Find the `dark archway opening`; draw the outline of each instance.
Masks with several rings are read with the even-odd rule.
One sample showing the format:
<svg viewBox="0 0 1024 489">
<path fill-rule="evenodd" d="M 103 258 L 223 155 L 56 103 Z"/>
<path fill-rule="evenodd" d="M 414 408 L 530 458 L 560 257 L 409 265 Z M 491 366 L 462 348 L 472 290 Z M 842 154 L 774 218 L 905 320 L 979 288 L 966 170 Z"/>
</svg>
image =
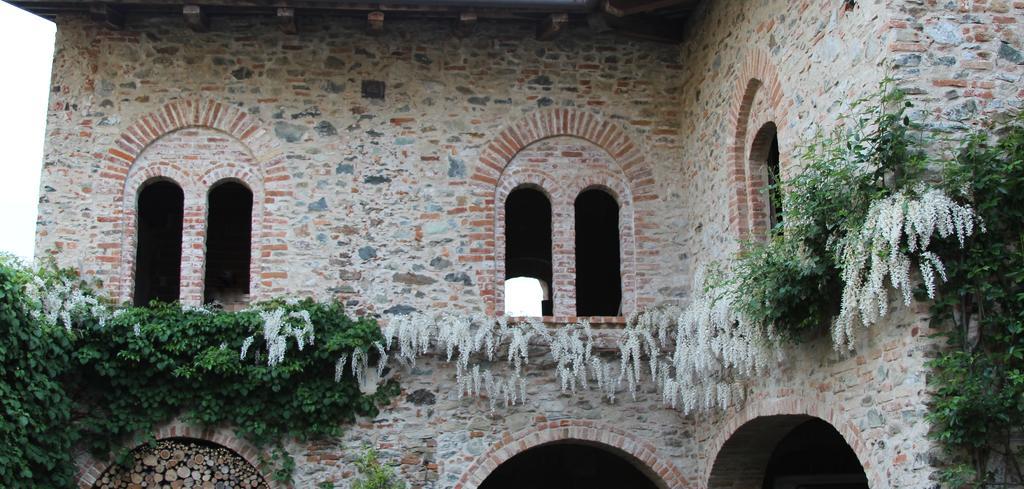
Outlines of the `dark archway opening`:
<svg viewBox="0 0 1024 489">
<path fill-rule="evenodd" d="M 550 201 L 544 193 L 532 188 L 519 188 L 509 194 L 505 202 L 506 248 L 505 279 L 527 277 L 539 280 L 547 286 L 548 295 L 544 297 L 541 305 L 542 315 L 549 316 L 553 314 L 552 271 L 552 210 Z"/>
<path fill-rule="evenodd" d="M 767 200 L 768 224 L 770 229 L 774 228 L 783 222 L 783 201 L 782 190 L 780 184 L 781 180 L 780 157 L 778 138 L 777 133 L 773 133 L 766 163 L 767 183 Z"/>
<path fill-rule="evenodd" d="M 580 193 L 575 202 L 576 300 L 576 311 L 578 316 L 621 316 L 621 286 L 619 224 L 619 207 L 614 197 L 601 189 L 591 189 Z"/>
<path fill-rule="evenodd" d="M 530 449 L 515 456 L 495 469 L 479 487 L 482 489 L 657 489 L 656 485 L 644 474 L 628 461 L 613 453 L 596 447 L 578 444 L 551 444 Z"/>
<path fill-rule="evenodd" d="M 138 197 L 137 242 L 135 271 L 135 285 L 133 303 L 137 306 L 144 306 L 155 300 L 166 302 L 172 302 L 179 299 L 184 197 L 182 189 L 171 181 L 157 181 L 144 187 Z"/>
<path fill-rule="evenodd" d="M 251 191 L 242 184 L 235 182 L 226 182 L 215 187 L 208 193 L 209 204 L 206 249 L 206 268 L 204 284 L 204 303 L 217 302 L 230 309 L 246 304 L 250 290 L 250 269 L 253 196 Z"/>
<path fill-rule="evenodd" d="M 868 489 L 866 475 L 856 455 L 838 431 L 825 421 L 815 418 L 797 425 L 776 445 L 766 469 L 762 489 Z"/>
</svg>

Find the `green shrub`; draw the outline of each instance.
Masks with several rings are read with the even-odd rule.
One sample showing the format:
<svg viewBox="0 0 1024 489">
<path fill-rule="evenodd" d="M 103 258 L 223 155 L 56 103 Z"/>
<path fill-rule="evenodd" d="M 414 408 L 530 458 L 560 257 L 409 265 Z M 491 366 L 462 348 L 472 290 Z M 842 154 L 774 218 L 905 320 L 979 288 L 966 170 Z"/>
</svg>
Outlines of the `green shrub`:
<svg viewBox="0 0 1024 489">
<path fill-rule="evenodd" d="M 143 441 L 129 438 L 178 417 L 201 426 L 228 426 L 258 446 L 278 445 L 286 438 L 310 438 L 336 435 L 357 416 L 375 416 L 378 406 L 397 393 L 398 387 L 391 381 L 370 395 L 363 395 L 351 373 L 337 378 L 339 359 L 352 357 L 353 350 L 371 351 L 383 336 L 374 320 L 349 318 L 340 304 L 305 301 L 263 303 L 237 313 L 161 304 L 110 310 L 68 271 L 30 271 L 8 258 L 0 260 L 0 358 L 4 366 L 0 394 L 5 417 L 0 422 L 0 480 L 19 481 L 18 487 L 71 487 L 71 444 L 80 443 L 102 458 L 126 454 L 128 448 Z M 280 449 L 272 471 L 278 479 L 287 480 L 295 464 Z M 268 323 L 281 326 L 276 333 L 267 328 Z"/>
<path fill-rule="evenodd" d="M 985 232 L 972 236 L 964 248 L 948 242 L 942 252 L 953 258 L 946 261 L 947 282 L 940 286 L 939 298 L 931 304 L 932 323 L 948 339 L 948 346 L 930 364 L 935 373 L 931 379 L 933 398 L 929 420 L 935 425 L 933 434 L 955 461 L 945 472 L 944 479 L 952 486 L 1024 484 L 1020 464 L 1024 454 L 1012 441 L 1024 425 L 1024 121 L 1023 117 L 1004 129 L 996 141 L 984 134 L 969 139 L 957 162 L 948 168 L 945 181 L 950 188 L 966 190 L 985 225 Z M 990 473 L 990 461 L 1006 468 L 1006 474 Z"/>
<path fill-rule="evenodd" d="M 14 262 L 11 257 L 0 257 L 0 414 L 0 480 L 9 487 L 32 488 L 70 487 L 74 468 L 71 462 L 71 446 L 75 439 L 70 429 L 72 402 L 59 379 L 67 372 L 70 362 L 71 336 L 61 328 L 42 328 L 31 315 L 22 290 L 29 277 L 21 267 L 7 265 Z"/>
</svg>

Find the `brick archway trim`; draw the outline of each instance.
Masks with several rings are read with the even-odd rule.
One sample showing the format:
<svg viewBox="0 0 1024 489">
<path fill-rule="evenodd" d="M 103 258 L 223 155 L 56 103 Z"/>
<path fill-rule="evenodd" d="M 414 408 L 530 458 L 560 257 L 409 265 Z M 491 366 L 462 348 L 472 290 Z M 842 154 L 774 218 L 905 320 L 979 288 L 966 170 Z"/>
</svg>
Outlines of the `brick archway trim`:
<svg viewBox="0 0 1024 489">
<path fill-rule="evenodd" d="M 484 146 L 479 158 L 480 162 L 469 179 L 475 183 L 481 184 L 493 192 L 505 168 L 522 149 L 540 140 L 562 136 L 573 136 L 589 141 L 604 150 L 619 166 L 625 175 L 635 202 L 656 199 L 653 176 L 645 164 L 642 150 L 620 125 L 588 112 L 566 108 L 537 110 L 511 124 Z"/>
<path fill-rule="evenodd" d="M 500 465 L 515 456 L 531 448 L 551 443 L 576 441 L 608 447 L 619 453 L 628 455 L 633 463 L 659 487 L 665 489 L 685 489 L 689 486 L 680 470 L 666 457 L 659 455 L 653 445 L 638 438 L 623 430 L 590 420 L 562 420 L 538 424 L 515 433 L 504 433 L 501 440 L 484 453 L 467 468 L 453 489 L 475 489 Z"/>
<path fill-rule="evenodd" d="M 706 445 L 707 464 L 703 472 L 701 487 L 708 488 L 712 474 L 719 457 L 723 455 L 723 448 L 732 436 L 745 425 L 760 418 L 771 416 L 790 415 L 803 415 L 818 418 L 827 422 L 837 430 L 856 455 L 864 470 L 869 482 L 869 487 L 888 487 L 883 482 L 883 472 L 871 464 L 869 447 L 856 424 L 836 405 L 823 402 L 795 394 L 789 394 L 781 397 L 765 398 L 750 401 L 739 411 L 729 417 L 721 424 L 712 428 L 717 434 L 708 440 Z"/>
<path fill-rule="evenodd" d="M 201 97 L 189 97 L 168 102 L 158 109 L 140 117 L 123 131 L 104 155 L 107 163 L 102 176 L 123 180 L 132 164 L 145 148 L 164 135 L 181 129 L 197 127 L 217 130 L 235 138 L 250 150 L 255 160 L 264 166 L 275 160 L 277 145 L 263 122 L 235 106 Z"/>
<path fill-rule="evenodd" d="M 239 438 L 231 431 L 227 429 L 205 429 L 197 427 L 175 420 L 156 429 L 150 434 L 156 440 L 172 438 L 186 438 L 200 440 L 220 445 L 235 452 L 247 462 L 255 468 L 271 489 L 286 489 L 286 486 L 279 483 L 260 465 L 259 460 L 263 452 L 244 440 Z M 76 478 L 76 484 L 79 489 L 91 489 L 99 479 L 112 464 L 113 457 L 109 460 L 96 459 L 87 451 L 80 451 L 75 455 L 75 460 L 78 471 Z M 136 440 L 142 438 L 137 436 L 132 438 Z"/>
<path fill-rule="evenodd" d="M 786 96 L 776 68 L 767 53 L 758 49 L 748 52 L 739 70 L 736 81 L 729 119 L 735 129 L 727 158 L 729 165 L 729 226 L 739 238 L 744 239 L 748 237 L 754 226 L 749 217 L 752 196 L 761 189 L 749 189 L 747 181 L 748 177 L 747 146 L 751 131 L 757 131 L 761 127 L 751 127 L 752 109 L 756 96 L 761 92 L 765 98 L 772 113 L 769 120 L 774 121 L 778 128 L 785 127 L 786 109 Z"/>
</svg>

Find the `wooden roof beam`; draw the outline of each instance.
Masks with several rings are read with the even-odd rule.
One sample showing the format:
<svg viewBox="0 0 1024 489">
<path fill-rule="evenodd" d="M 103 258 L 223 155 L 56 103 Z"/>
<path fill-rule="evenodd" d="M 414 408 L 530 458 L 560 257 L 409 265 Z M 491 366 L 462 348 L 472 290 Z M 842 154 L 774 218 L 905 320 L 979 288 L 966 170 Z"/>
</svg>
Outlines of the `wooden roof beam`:
<svg viewBox="0 0 1024 489">
<path fill-rule="evenodd" d="M 90 15 L 94 21 L 102 23 L 112 29 L 119 30 L 124 27 L 124 12 L 108 4 L 97 3 L 90 5 L 89 9 Z"/>
<path fill-rule="evenodd" d="M 453 29 L 453 33 L 455 37 L 462 38 L 469 36 L 473 31 L 475 29 L 478 18 L 476 13 L 468 12 L 463 12 L 455 22 Z"/>
<path fill-rule="evenodd" d="M 692 0 L 603 0 L 602 5 L 602 10 L 617 17 L 621 17 L 654 11 L 655 10 L 674 7 L 681 5 L 695 3 Z"/>
<path fill-rule="evenodd" d="M 206 32 L 209 28 L 209 22 L 205 11 L 198 5 L 186 4 L 183 8 L 183 15 L 187 26 L 192 30 L 196 32 Z"/>
<path fill-rule="evenodd" d="M 368 24 L 368 32 L 375 35 L 383 33 L 384 27 L 384 12 L 380 11 L 369 12 L 367 16 Z"/>
<path fill-rule="evenodd" d="M 297 34 L 297 24 L 295 10 L 294 8 L 277 8 L 276 15 L 282 32 L 289 34 Z"/>
<path fill-rule="evenodd" d="M 568 22 L 568 13 L 555 13 L 547 16 L 540 25 L 537 32 L 537 39 L 542 40 L 550 40 L 557 36 L 563 29 Z"/>
</svg>

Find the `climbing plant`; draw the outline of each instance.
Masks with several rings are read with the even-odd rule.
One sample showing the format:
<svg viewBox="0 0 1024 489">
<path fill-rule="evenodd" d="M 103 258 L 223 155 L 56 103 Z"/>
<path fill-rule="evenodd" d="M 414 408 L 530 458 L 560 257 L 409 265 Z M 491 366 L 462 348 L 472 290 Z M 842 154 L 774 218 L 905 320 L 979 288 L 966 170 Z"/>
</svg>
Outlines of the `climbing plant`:
<svg viewBox="0 0 1024 489">
<path fill-rule="evenodd" d="M 382 337 L 374 320 L 349 318 L 339 303 L 316 303 L 310 300 L 261 302 L 240 313 L 156 303 L 146 307 L 111 308 L 69 271 L 44 268 L 33 271 L 6 257 L 0 261 L 0 320 L 4 379 L 0 387 L 6 413 L 0 426 L 0 476 L 19 487 L 71 487 L 71 444 L 80 444 L 101 456 L 128 452 L 124 448 L 147 440 L 131 440 L 135 433 L 150 433 L 154 426 L 179 417 L 202 426 L 229 426 L 258 446 L 276 447 L 285 439 L 336 436 L 344 424 L 361 415 L 370 416 L 398 390 L 391 381 L 380 387 L 366 385 L 357 361 L 354 374 L 341 359 L 368 357 Z M 277 448 L 270 472 L 279 480 L 289 480 L 294 466 L 285 452 Z"/>
<path fill-rule="evenodd" d="M 963 248 L 954 243 L 942 243 L 940 253 L 945 257 L 947 281 L 940 285 L 936 300 L 930 304 L 932 323 L 947 340 L 947 345 L 930 364 L 935 373 L 931 380 L 934 392 L 929 419 L 935 426 L 934 435 L 953 460 L 944 472 L 944 481 L 952 487 L 1012 486 L 1024 484 L 1021 464 L 1024 460 L 1024 446 L 1019 439 L 1024 421 L 1024 117 L 1007 126 L 992 128 L 997 135 L 978 134 L 968 139 L 955 164 L 949 165 L 945 174 L 946 186 L 962 190 L 968 195 L 985 227 L 985 232 L 971 236 Z"/>
</svg>

